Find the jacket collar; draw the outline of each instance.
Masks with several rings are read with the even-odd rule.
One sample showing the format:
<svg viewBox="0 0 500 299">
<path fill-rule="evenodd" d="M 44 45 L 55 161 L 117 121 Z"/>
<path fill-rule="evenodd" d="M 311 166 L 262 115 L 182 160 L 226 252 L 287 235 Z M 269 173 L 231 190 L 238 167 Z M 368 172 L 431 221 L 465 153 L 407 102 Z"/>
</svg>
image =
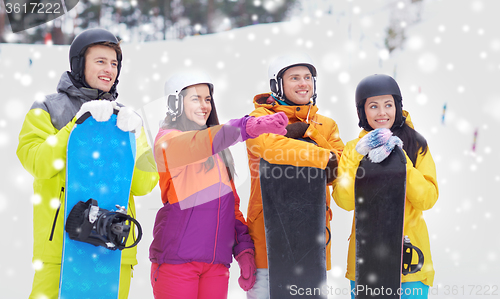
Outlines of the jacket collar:
<svg viewBox="0 0 500 299">
<path fill-rule="evenodd" d="M 102 99 L 113 101 L 117 98 L 111 94 L 107 92 L 103 92 L 97 89 L 82 87 L 78 87 L 73 81 L 69 72 L 64 72 L 62 75 L 57 87 L 57 92 L 67 93 L 69 96 L 81 98 L 86 101 Z"/>
<path fill-rule="evenodd" d="M 284 112 L 289 119 L 290 123 L 293 123 L 299 121 L 308 123 L 315 117 L 318 110 L 317 106 L 312 104 L 312 102 L 308 105 L 302 105 L 292 106 L 282 105 L 277 101 L 273 98 L 271 93 L 262 93 L 264 94 L 259 94 L 254 97 L 254 104 L 255 108 L 263 108 L 277 112 Z"/>
</svg>

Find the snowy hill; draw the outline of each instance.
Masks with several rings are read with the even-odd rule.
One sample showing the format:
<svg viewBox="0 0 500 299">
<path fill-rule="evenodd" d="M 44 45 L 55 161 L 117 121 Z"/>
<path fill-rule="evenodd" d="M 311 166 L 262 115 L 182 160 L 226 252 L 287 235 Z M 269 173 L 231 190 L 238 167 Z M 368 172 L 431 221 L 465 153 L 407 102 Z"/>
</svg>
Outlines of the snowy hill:
<svg viewBox="0 0 500 299">
<path fill-rule="evenodd" d="M 381 1 L 347 1 L 332 15 L 296 18 L 289 22 L 251 26 L 211 35 L 190 37 L 180 41 L 173 41 L 123 45 L 124 59 L 118 90 L 120 94 L 118 100 L 142 113 L 153 138 L 156 133 L 158 122 L 163 116 L 163 83 L 175 71 L 185 67 L 202 68 L 210 73 L 215 82 L 215 100 L 221 121 L 243 116 L 253 110 L 252 99 L 255 94 L 268 91 L 267 64 L 275 55 L 292 50 L 306 51 L 315 60 L 318 71 L 318 105 L 321 112 L 337 121 L 342 139 L 346 142 L 356 137 L 359 131 L 354 103 L 354 90 L 359 80 L 372 73 L 384 73 L 395 76 L 402 90 L 404 108 L 410 112 L 416 129 L 426 137 L 437 167 L 440 197 L 436 205 L 424 213 L 431 238 L 431 248 L 436 274 L 431 294 L 441 298 L 472 298 L 476 295 L 499 294 L 497 269 L 500 257 L 500 241 L 498 237 L 500 198 L 495 190 L 500 187 L 500 139 L 495 129 L 500 121 L 500 93 L 497 88 L 500 77 L 500 41 L 497 12 L 500 5 L 494 1 L 442 1 L 427 1 L 421 23 L 408 29 L 405 47 L 389 55 L 384 51 L 383 40 L 388 11 L 376 8 Z M 26 298 L 30 292 L 32 279 L 32 178 L 22 167 L 15 154 L 17 139 L 23 120 L 33 101 L 43 99 L 43 95 L 53 93 L 61 74 L 68 69 L 68 46 L 55 46 L 0 44 L 0 88 L 2 92 L 0 118 L 0 144 L 2 172 L 0 195 L 0 226 L 4 229 L 0 264 L 1 298 Z M 150 195 L 138 198 L 138 218 L 146 232 L 139 246 L 139 264 L 135 269 L 130 298 L 153 298 L 149 278 L 148 248 L 152 238 L 152 229 L 156 212 L 161 205 L 160 194 L 158 186 Z M 333 206 L 334 218 L 332 222 L 332 267 L 328 283 L 341 294 L 348 292 L 348 281 L 344 278 L 352 214 Z M 250 191 L 245 148 L 240 145 L 232 148 L 237 164 L 239 194 L 242 199 L 241 209 L 245 215 Z M 240 271 L 234 262 L 231 269 L 229 298 L 247 298 L 236 282 Z M 475 152 L 471 151 L 477 130 Z M 443 124 L 443 108 L 446 103 L 446 111 Z M 348 298 L 347 294 L 335 298 Z"/>
</svg>

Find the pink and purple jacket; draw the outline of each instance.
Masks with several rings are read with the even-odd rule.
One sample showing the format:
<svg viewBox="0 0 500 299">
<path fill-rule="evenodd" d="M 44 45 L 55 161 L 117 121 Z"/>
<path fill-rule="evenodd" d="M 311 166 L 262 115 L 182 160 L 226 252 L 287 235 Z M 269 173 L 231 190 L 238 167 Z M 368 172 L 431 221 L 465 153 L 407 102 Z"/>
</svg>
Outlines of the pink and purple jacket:
<svg viewBox="0 0 500 299">
<path fill-rule="evenodd" d="M 157 213 L 153 233 L 154 239 L 150 247 L 149 255 L 151 262 L 159 264 L 180 264 L 195 261 L 229 266 L 232 260 L 232 255 L 236 256 L 245 249 L 254 248 L 244 217 L 239 208 L 240 200 L 236 192 L 233 181 L 229 179 L 225 165 L 218 153 L 236 143 L 251 138 L 246 132 L 246 123 L 249 116 L 232 120 L 226 124 L 214 126 L 207 129 L 183 132 L 175 129 L 160 129 L 155 141 L 154 152 L 160 178 L 161 197 L 164 205 Z M 209 157 L 213 157 L 214 167 L 206 172 L 203 164 Z"/>
</svg>

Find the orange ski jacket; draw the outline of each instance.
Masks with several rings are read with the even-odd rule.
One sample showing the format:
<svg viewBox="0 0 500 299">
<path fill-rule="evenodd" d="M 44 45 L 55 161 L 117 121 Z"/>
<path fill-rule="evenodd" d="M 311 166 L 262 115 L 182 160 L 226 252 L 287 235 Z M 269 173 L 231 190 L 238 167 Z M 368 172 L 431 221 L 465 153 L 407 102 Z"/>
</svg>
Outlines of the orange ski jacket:
<svg viewBox="0 0 500 299">
<path fill-rule="evenodd" d="M 255 95 L 254 100 L 255 109 L 250 115 L 255 117 L 283 112 L 289 117 L 289 123 L 302 122 L 310 124 L 303 137 L 311 139 L 318 145 L 274 134 L 264 134 L 254 139 L 246 140 L 251 178 L 251 190 L 247 215 L 249 231 L 255 246 L 255 257 L 257 268 L 267 268 L 267 255 L 264 224 L 262 201 L 259 174 L 259 164 L 261 157 L 270 163 L 306 167 L 326 168 L 329 158 L 330 152 L 335 153 L 339 162 L 343 150 L 344 144 L 339 136 L 339 131 L 335 121 L 327 117 L 317 114 L 318 108 L 314 105 L 291 106 L 281 105 L 271 97 L 269 93 Z M 327 207 L 326 218 L 326 225 L 329 229 L 332 213 L 329 208 L 330 204 L 329 186 L 327 186 L 325 202 Z M 330 243 L 327 248 L 327 269 L 331 269 Z"/>
</svg>

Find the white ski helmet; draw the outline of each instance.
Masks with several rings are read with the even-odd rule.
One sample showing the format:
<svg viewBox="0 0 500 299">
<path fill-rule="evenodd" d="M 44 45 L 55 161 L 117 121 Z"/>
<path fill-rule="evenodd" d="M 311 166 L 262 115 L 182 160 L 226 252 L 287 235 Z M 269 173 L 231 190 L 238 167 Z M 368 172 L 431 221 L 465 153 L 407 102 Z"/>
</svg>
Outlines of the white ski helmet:
<svg viewBox="0 0 500 299">
<path fill-rule="evenodd" d="M 295 53 L 293 54 L 289 54 L 278 57 L 271 62 L 268 69 L 268 74 L 270 85 L 271 90 L 276 96 L 280 98 L 284 98 L 282 75 L 288 69 L 292 67 L 299 66 L 307 66 L 313 76 L 313 80 L 314 88 L 312 97 L 314 104 L 317 96 L 316 91 L 316 80 L 317 72 L 312 60 L 307 54 L 303 53 Z"/>
<path fill-rule="evenodd" d="M 174 120 L 178 117 L 183 114 L 183 98 L 180 92 L 187 87 L 194 85 L 201 84 L 208 84 L 210 93 L 212 96 L 214 87 L 213 83 L 209 75 L 204 72 L 200 71 L 182 71 L 184 72 L 179 72 L 170 77 L 165 83 L 164 89 L 164 93 L 166 98 L 167 114 L 172 116 Z"/>
</svg>

